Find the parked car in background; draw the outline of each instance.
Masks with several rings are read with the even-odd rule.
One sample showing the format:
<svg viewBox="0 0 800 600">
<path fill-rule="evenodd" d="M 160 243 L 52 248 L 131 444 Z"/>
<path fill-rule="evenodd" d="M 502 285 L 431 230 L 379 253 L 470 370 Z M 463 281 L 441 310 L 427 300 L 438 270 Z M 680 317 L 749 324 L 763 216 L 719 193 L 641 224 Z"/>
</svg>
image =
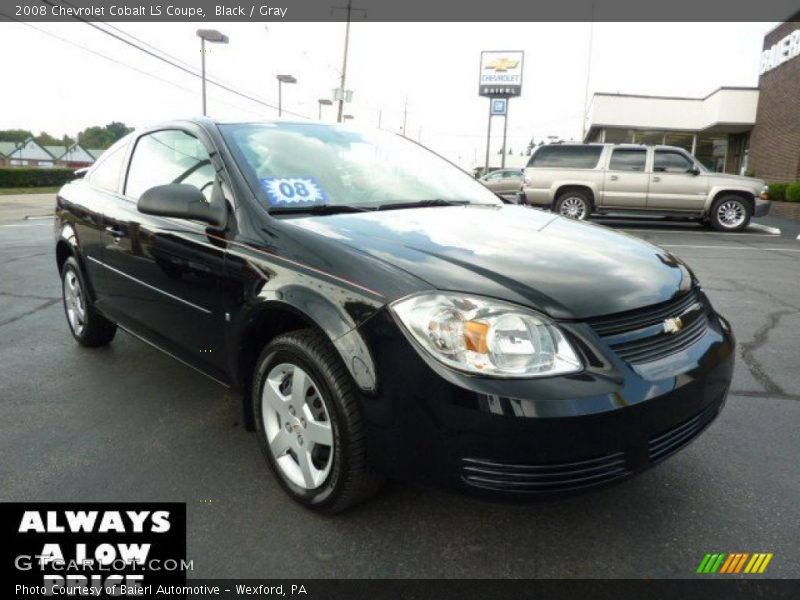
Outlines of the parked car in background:
<svg viewBox="0 0 800 600">
<path fill-rule="evenodd" d="M 733 372 L 735 347 L 730 325 L 713 308 L 690 268 L 669 252 L 631 236 L 503 202 L 473 178 L 429 150 L 398 135 L 308 122 L 223 123 L 204 118 L 166 123 L 131 134 L 110 148 L 82 178 L 63 186 L 56 197 L 55 252 L 68 328 L 80 346 L 108 345 L 120 328 L 240 394 L 245 425 L 255 430 L 265 459 L 283 490 L 304 506 L 326 513 L 339 512 L 371 496 L 385 476 L 437 484 L 488 497 L 537 498 L 576 493 L 623 480 L 667 458 L 699 435 L 722 410 Z M 120 404 L 109 384 L 110 411 Z M 177 429 L 166 434 L 193 436 L 197 432 Z M 88 356 L 76 352 L 74 369 Z M 113 364 L 101 379 L 113 378 Z"/>
<path fill-rule="evenodd" d="M 523 171 L 517 167 L 513 169 L 501 169 L 493 171 L 481 177 L 479 181 L 489 189 L 499 195 L 516 195 L 520 192 L 522 185 Z"/>
<path fill-rule="evenodd" d="M 592 214 L 607 215 L 664 215 L 700 219 L 723 231 L 737 231 L 746 227 L 753 216 L 765 216 L 769 210 L 767 184 L 759 179 L 711 172 L 680 147 L 602 144 L 559 144 L 541 146 L 534 152 L 524 172 L 520 202 L 535 206 L 547 207 L 569 218 L 587 220 Z"/>
</svg>

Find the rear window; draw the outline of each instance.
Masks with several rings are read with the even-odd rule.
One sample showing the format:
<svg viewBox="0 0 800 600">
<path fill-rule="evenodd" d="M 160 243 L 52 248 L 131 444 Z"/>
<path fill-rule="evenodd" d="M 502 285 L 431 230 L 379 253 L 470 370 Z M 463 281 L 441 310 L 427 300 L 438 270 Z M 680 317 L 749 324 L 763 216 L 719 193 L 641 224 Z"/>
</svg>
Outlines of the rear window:
<svg viewBox="0 0 800 600">
<path fill-rule="evenodd" d="M 539 147 L 529 162 L 527 167 L 536 167 L 582 169 L 593 169 L 597 164 L 602 151 L 602 146 L 580 145 L 568 146 L 551 145 Z"/>
</svg>

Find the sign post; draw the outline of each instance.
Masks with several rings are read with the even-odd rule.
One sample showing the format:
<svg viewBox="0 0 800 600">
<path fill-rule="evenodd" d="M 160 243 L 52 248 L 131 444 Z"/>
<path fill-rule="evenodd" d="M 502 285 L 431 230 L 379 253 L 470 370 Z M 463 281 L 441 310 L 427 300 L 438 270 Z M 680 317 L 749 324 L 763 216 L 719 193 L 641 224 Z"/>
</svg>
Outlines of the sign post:
<svg viewBox="0 0 800 600">
<path fill-rule="evenodd" d="M 493 116 L 502 116 L 504 121 L 502 149 L 501 168 L 505 168 L 507 131 L 508 105 L 510 98 L 521 95 L 524 51 L 483 51 L 481 55 L 479 78 L 479 95 L 490 98 L 490 108 L 488 117 L 486 154 L 484 174 L 489 171 L 489 164 L 491 129 L 491 121 Z"/>
</svg>

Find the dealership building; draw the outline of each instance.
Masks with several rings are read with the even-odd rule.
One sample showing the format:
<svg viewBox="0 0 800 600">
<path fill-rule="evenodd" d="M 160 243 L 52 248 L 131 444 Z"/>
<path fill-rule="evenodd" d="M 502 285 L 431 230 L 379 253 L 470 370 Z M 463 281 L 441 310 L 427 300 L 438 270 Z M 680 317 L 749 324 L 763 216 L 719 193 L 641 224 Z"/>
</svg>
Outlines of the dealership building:
<svg viewBox="0 0 800 600">
<path fill-rule="evenodd" d="M 800 11 L 787 21 L 769 31 L 764 39 L 758 88 L 722 87 L 701 98 L 595 93 L 588 110 L 588 125 L 585 141 L 619 143 L 665 144 L 683 147 L 712 171 L 754 175 L 772 182 L 785 181 L 800 181 Z"/>
</svg>

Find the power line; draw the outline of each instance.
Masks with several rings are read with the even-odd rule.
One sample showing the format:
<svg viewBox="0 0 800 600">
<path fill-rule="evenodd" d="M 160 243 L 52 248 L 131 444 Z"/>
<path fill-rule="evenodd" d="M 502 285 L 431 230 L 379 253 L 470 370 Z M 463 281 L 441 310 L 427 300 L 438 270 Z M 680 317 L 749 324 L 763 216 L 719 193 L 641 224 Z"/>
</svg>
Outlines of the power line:
<svg viewBox="0 0 800 600">
<path fill-rule="evenodd" d="M 143 70 L 99 52 L 73 41 L 35 26 L 30 23 L 17 19 L 5 13 L 0 12 L 0 16 L 35 30 L 43 34 L 92 54 L 113 63 L 129 69 L 142 75 L 147 76 L 181 90 L 193 94 L 197 91 L 180 85 L 172 81 L 158 76 L 148 71 Z M 239 110 L 243 110 L 255 114 L 259 114 L 251 109 L 236 105 L 222 99 L 221 102 Z"/>
<path fill-rule="evenodd" d="M 97 30 L 118 40 L 152 57 L 184 72 L 198 78 L 202 76 L 189 68 L 156 53 L 97 25 L 77 15 L 72 18 L 90 26 Z M 272 109 L 278 110 L 277 106 L 253 96 L 235 89 L 224 83 L 206 77 L 206 82 L 229 92 Z M 307 115 L 287 110 L 286 112 L 291 115 L 307 119 L 312 118 Z M 62 3 L 72 7 L 75 7 L 66 0 L 61 0 Z M 40 0 L 44 3 L 52 6 L 52 3 L 47 0 Z M 157 51 L 166 54 L 162 50 Z M 156 46 L 149 45 L 154 48 Z"/>
</svg>

